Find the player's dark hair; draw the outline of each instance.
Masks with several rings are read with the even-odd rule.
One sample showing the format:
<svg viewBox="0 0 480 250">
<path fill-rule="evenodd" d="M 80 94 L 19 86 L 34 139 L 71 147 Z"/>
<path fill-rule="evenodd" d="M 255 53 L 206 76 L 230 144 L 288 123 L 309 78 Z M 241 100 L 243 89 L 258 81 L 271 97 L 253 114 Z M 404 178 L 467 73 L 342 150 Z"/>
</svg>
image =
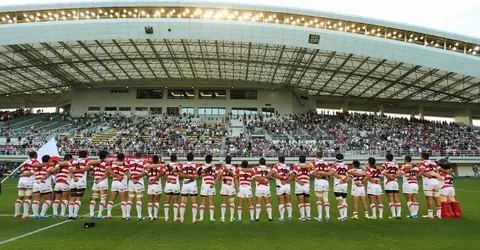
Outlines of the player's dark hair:
<svg viewBox="0 0 480 250">
<path fill-rule="evenodd" d="M 190 151 L 187 155 L 187 161 L 193 161 L 194 159 L 194 154 L 191 152 Z"/>
<path fill-rule="evenodd" d="M 261 165 L 265 165 L 266 163 L 266 162 L 265 158 L 261 157 L 263 158 L 260 158 L 259 163 Z"/>
<path fill-rule="evenodd" d="M 450 162 L 446 159 L 440 159 L 438 162 L 438 163 L 442 169 L 451 169 L 451 167 L 452 167 Z"/>
<path fill-rule="evenodd" d="M 120 152 L 117 156 L 117 160 L 120 161 L 124 161 L 125 158 L 125 154 L 121 153 Z"/>
<path fill-rule="evenodd" d="M 211 163 L 213 159 L 213 156 L 209 154 L 207 156 L 206 154 L 205 161 L 207 163 Z"/>
<path fill-rule="evenodd" d="M 374 157 L 370 157 L 369 159 L 368 157 L 368 161 L 369 165 L 374 166 L 376 162 L 376 159 Z"/>
<path fill-rule="evenodd" d="M 45 163 L 46 163 L 50 160 L 50 156 L 48 155 L 44 155 L 42 158 L 42 162 Z"/>
<path fill-rule="evenodd" d="M 389 161 L 393 161 L 394 156 L 391 154 L 387 154 L 386 156 L 386 160 Z"/>
<path fill-rule="evenodd" d="M 143 155 L 141 151 L 137 151 L 135 154 L 135 155 L 137 158 L 141 158 Z"/>
<path fill-rule="evenodd" d="M 244 168 L 248 168 L 249 164 L 248 165 L 248 161 L 245 161 L 245 160 L 241 162 L 241 167 Z"/>
<path fill-rule="evenodd" d="M 88 154 L 89 153 L 85 150 L 81 150 L 79 153 L 79 158 L 86 158 Z"/>
<path fill-rule="evenodd" d="M 227 156 L 225 157 L 225 161 L 227 164 L 231 164 L 232 159 L 231 156 Z"/>
<path fill-rule="evenodd" d="M 153 155 L 152 157 L 152 161 L 155 165 L 156 164 L 159 162 L 159 156 L 157 155 Z"/>
<path fill-rule="evenodd" d="M 38 157 L 37 152 L 33 151 L 29 152 L 29 157 L 32 158 L 37 158 Z"/>
<path fill-rule="evenodd" d="M 69 161 L 69 160 L 73 159 L 73 158 L 72 154 L 65 154 L 64 159 L 65 161 Z"/>
<path fill-rule="evenodd" d="M 100 151 L 98 154 L 100 159 L 103 160 L 108 156 L 108 152 L 104 150 Z"/>
<path fill-rule="evenodd" d="M 317 152 L 316 153 L 316 157 L 318 158 L 322 158 L 323 156 L 323 151 L 319 151 Z"/>
<path fill-rule="evenodd" d="M 429 154 L 426 152 L 422 152 L 421 154 L 421 158 L 425 160 L 428 160 L 429 158 Z"/>
<path fill-rule="evenodd" d="M 406 162 L 410 163 L 412 160 L 411 156 L 407 155 L 407 157 L 406 155 L 404 159 L 405 161 Z"/>
<path fill-rule="evenodd" d="M 172 162 L 176 162 L 177 160 L 177 155 L 175 154 L 171 154 L 170 157 L 170 161 Z"/>
<path fill-rule="evenodd" d="M 301 163 L 305 163 L 306 161 L 306 157 L 302 155 L 302 156 L 299 157 L 299 162 Z"/>
<path fill-rule="evenodd" d="M 355 168 L 360 168 L 360 162 L 358 160 L 354 160 L 352 163 L 352 164 L 354 167 Z"/>
<path fill-rule="evenodd" d="M 340 153 L 336 154 L 336 158 L 339 162 L 340 161 L 344 159 L 344 155 Z"/>
<path fill-rule="evenodd" d="M 285 163 L 285 156 L 279 156 L 278 161 L 281 163 Z"/>
</svg>

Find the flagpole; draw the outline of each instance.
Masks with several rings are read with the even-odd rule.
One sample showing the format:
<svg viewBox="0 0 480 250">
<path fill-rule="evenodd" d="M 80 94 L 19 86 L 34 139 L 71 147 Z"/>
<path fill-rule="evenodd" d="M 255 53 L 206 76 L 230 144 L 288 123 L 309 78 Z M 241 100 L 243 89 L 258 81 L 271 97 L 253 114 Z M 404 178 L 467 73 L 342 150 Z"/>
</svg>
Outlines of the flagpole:
<svg viewBox="0 0 480 250">
<path fill-rule="evenodd" d="M 16 168 L 7 176 L 0 182 L 0 184 L 2 184 L 12 175 L 22 167 L 28 160 L 28 159 L 26 160 Z"/>
</svg>

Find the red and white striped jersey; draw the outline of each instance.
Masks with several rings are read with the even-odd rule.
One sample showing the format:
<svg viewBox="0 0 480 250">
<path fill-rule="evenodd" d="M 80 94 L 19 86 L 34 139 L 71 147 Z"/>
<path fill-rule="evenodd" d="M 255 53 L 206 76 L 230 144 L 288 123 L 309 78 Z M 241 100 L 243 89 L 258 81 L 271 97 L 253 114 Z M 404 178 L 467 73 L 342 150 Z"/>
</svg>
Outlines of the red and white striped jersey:
<svg viewBox="0 0 480 250">
<path fill-rule="evenodd" d="M 352 188 L 354 184 L 355 185 L 358 187 L 362 187 L 364 186 L 363 182 L 365 177 L 363 176 L 353 176 L 352 183 L 352 185 L 353 183 Z M 353 171 L 357 174 L 362 174 L 365 172 L 361 169 L 353 169 Z"/>
<path fill-rule="evenodd" d="M 86 167 L 87 162 L 88 164 L 89 159 L 84 158 L 80 158 L 72 161 L 71 166 L 74 170 L 85 169 Z M 85 181 L 86 181 L 87 173 L 85 172 L 81 172 L 79 173 L 74 173 L 74 177 L 78 179 L 82 179 Z"/>
<path fill-rule="evenodd" d="M 122 165 L 122 166 L 117 165 L 113 163 L 112 163 L 111 167 L 110 167 L 113 172 L 118 175 L 122 176 L 124 178 L 120 179 L 115 177 L 113 177 L 113 181 L 126 182 L 125 173 L 129 169 L 126 169 L 126 167 Z"/>
<path fill-rule="evenodd" d="M 179 183 L 179 177 L 178 172 L 174 172 L 174 168 L 175 169 L 178 171 L 180 171 L 180 164 L 176 163 L 170 163 L 162 168 L 163 172 L 164 170 L 165 172 L 167 183 L 175 184 Z M 170 166 L 170 171 L 169 169 Z"/>
<path fill-rule="evenodd" d="M 350 169 L 349 165 L 346 164 L 342 162 L 338 162 L 332 165 L 332 169 L 334 169 L 335 170 L 337 175 L 341 176 L 342 178 L 347 176 Z M 341 179 L 338 179 L 334 177 L 334 185 L 339 184 L 341 181 Z"/>
<path fill-rule="evenodd" d="M 69 167 L 67 166 L 63 167 L 58 164 L 55 166 L 60 168 L 58 172 L 56 174 L 56 183 L 60 183 L 69 184 L 70 177 L 69 172 Z"/>
<path fill-rule="evenodd" d="M 236 175 L 238 175 L 240 184 L 240 186 L 251 187 L 251 181 L 254 175 L 254 173 L 248 172 L 244 172 L 239 170 L 241 169 L 237 168 L 235 172 Z"/>
<path fill-rule="evenodd" d="M 32 174 L 30 177 L 32 178 L 33 181 L 35 170 L 34 165 L 38 163 L 39 163 L 39 161 L 35 159 L 29 159 L 21 168 L 21 175 L 28 172 Z"/>
<path fill-rule="evenodd" d="M 146 169 L 147 174 L 149 179 L 149 183 L 152 183 L 153 180 L 153 185 L 158 185 L 160 184 L 160 180 L 155 180 L 157 176 L 161 174 L 162 168 L 160 167 L 156 168 L 152 168 Z"/>
<path fill-rule="evenodd" d="M 376 180 L 376 183 L 369 180 L 368 184 L 379 184 L 380 182 L 380 177 L 382 173 L 382 170 L 377 170 L 376 168 L 372 167 L 368 167 L 367 166 L 366 171 L 370 176 L 370 178 Z"/>
<path fill-rule="evenodd" d="M 45 179 L 45 182 L 47 186 L 51 186 L 52 180 L 53 180 L 53 176 L 51 175 Z M 55 167 L 51 165 L 48 165 L 44 168 L 46 168 L 47 172 L 51 169 Z"/>
<path fill-rule="evenodd" d="M 42 181 L 42 183 L 46 183 L 46 180 L 41 181 L 43 180 L 41 179 L 44 178 L 47 174 L 47 172 L 48 168 L 47 170 L 48 165 L 43 167 L 37 168 L 35 168 L 35 182 L 37 182 Z"/>
<path fill-rule="evenodd" d="M 270 171 L 267 166 L 260 165 L 253 168 L 254 170 L 254 177 L 260 177 L 265 178 L 268 174 Z M 256 181 L 256 188 L 264 189 L 268 189 L 270 186 L 269 187 L 269 182 L 267 179 L 267 183 L 261 183 Z"/>
<path fill-rule="evenodd" d="M 131 176 L 137 175 L 141 175 L 144 173 L 145 169 L 145 167 L 148 163 L 142 159 L 135 159 L 133 160 L 132 160 L 127 163 L 127 167 L 129 170 Z M 143 178 L 135 178 L 131 181 L 137 182 L 141 180 L 143 180 Z"/>
<path fill-rule="evenodd" d="M 434 162 L 436 161 L 430 160 L 424 160 L 419 163 L 419 168 L 420 170 L 424 169 L 425 173 L 429 173 L 431 172 L 438 173 L 440 168 L 438 164 L 438 163 Z M 429 179 L 435 179 L 435 177 L 429 177 Z M 425 180 L 425 177 L 424 178 Z"/>
<path fill-rule="evenodd" d="M 279 164 L 274 165 L 273 170 L 279 175 L 285 179 L 286 178 L 290 175 L 292 171 L 291 167 L 286 164 L 282 163 L 277 163 Z M 282 180 L 280 179 L 276 179 L 276 185 L 282 185 Z"/>
<path fill-rule="evenodd" d="M 300 166 L 295 165 L 292 172 L 296 174 L 299 181 L 300 182 L 307 185 L 310 183 L 310 175 L 314 172 L 312 167 L 305 168 L 301 168 Z"/>
<path fill-rule="evenodd" d="M 442 172 L 441 171 L 440 176 L 443 177 L 443 181 L 440 182 L 441 186 L 441 188 L 453 187 L 454 186 L 453 181 L 453 176 L 449 174 Z"/>
<path fill-rule="evenodd" d="M 314 165 L 314 171 L 323 172 L 328 172 L 332 169 L 331 168 L 327 162 L 322 159 L 317 159 L 313 161 L 312 160 L 312 165 Z M 326 177 L 324 175 L 322 179 L 326 179 Z"/>
<path fill-rule="evenodd" d="M 418 183 L 417 176 L 419 172 L 419 170 L 418 166 L 408 164 L 408 165 L 404 165 L 403 169 L 404 173 L 403 177 L 402 175 L 403 181 L 403 183 L 410 183 L 408 184 L 414 183 Z M 405 168 L 405 166 L 406 166 L 409 168 Z"/>
<path fill-rule="evenodd" d="M 382 174 L 386 173 L 389 174 L 395 175 L 400 169 L 400 165 L 395 162 L 391 162 L 387 161 L 383 164 L 384 170 Z M 384 178 L 384 184 L 391 183 L 389 182 L 397 181 L 396 178 L 393 180 L 387 179 L 389 178 Z"/>
<path fill-rule="evenodd" d="M 205 173 L 202 174 L 202 185 L 214 185 L 215 177 L 218 173 L 218 171 L 219 171 L 217 167 L 211 164 L 205 164 L 200 167 L 204 170 L 205 170 Z"/>
<path fill-rule="evenodd" d="M 234 181 L 234 177 L 233 175 L 236 171 L 236 167 L 230 164 L 226 164 L 226 168 L 232 171 L 232 174 L 231 174 L 225 169 L 223 169 L 223 182 L 224 184 L 233 185 Z"/>
<path fill-rule="evenodd" d="M 185 174 L 196 174 L 200 166 L 198 163 L 194 162 L 186 162 L 181 165 L 181 171 Z M 195 186 L 198 184 L 196 183 L 198 182 L 194 181 L 189 183 L 187 183 L 183 185 L 188 185 Z"/>
<path fill-rule="evenodd" d="M 111 163 L 103 161 L 99 164 L 95 166 L 94 167 L 94 180 L 98 180 L 104 176 L 105 175 L 107 166 L 111 165 L 109 164 Z"/>
</svg>

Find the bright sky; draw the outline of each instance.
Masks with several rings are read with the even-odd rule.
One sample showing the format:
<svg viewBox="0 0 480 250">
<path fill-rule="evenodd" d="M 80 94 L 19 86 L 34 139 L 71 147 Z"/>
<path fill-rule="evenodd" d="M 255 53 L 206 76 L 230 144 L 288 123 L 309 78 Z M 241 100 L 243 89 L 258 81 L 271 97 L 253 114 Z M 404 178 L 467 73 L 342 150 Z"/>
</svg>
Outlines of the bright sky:
<svg viewBox="0 0 480 250">
<path fill-rule="evenodd" d="M 454 1 L 422 0 L 398 0 L 394 1 L 380 0 L 288 0 L 224 0 L 221 2 L 232 3 L 258 3 L 279 6 L 296 7 L 340 13 L 387 20 L 397 22 L 417 25 L 476 37 L 480 38 L 480 0 L 458 0 Z M 0 6 L 5 5 L 36 3 L 71 2 L 76 2 L 80 1 L 89 2 L 95 2 L 91 0 L 0 0 Z M 208 0 L 199 0 L 199 2 L 208 2 Z M 103 0 L 104 3 L 110 0 Z"/>
</svg>

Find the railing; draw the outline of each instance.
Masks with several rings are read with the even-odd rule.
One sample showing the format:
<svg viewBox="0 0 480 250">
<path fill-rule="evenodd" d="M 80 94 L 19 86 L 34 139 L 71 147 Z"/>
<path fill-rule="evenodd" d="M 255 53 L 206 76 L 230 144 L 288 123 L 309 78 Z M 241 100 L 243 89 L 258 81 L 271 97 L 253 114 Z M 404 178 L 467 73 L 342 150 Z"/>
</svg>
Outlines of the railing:
<svg viewBox="0 0 480 250">
<path fill-rule="evenodd" d="M 309 157 L 315 157 L 316 152 L 312 151 L 302 152 L 295 152 L 263 151 L 262 153 L 258 153 L 249 151 L 245 152 L 229 152 L 214 150 L 199 150 L 195 151 L 179 150 L 173 151 L 159 150 L 142 151 L 143 155 L 155 155 L 168 156 L 174 153 L 181 157 L 185 157 L 189 152 L 193 152 L 197 156 L 204 156 L 211 153 L 214 157 L 223 157 L 228 155 L 234 157 L 276 157 L 280 156 L 291 157 L 298 157 L 303 155 Z M 341 153 L 345 156 L 361 156 L 384 157 L 387 152 L 386 150 L 350 150 L 329 151 L 324 151 L 324 157 L 335 157 L 336 153 Z M 435 151 L 427 150 L 431 157 L 435 158 L 448 156 L 451 157 L 480 157 L 480 150 L 473 150 L 455 151 L 445 150 Z M 398 161 L 406 155 L 409 155 L 413 157 L 419 157 L 421 153 L 417 151 L 401 150 L 391 150 L 390 152 L 396 156 Z M 0 155 L 28 155 L 28 150 L 23 149 L 9 150 L 0 149 Z M 112 155 L 123 153 L 126 155 L 134 155 L 136 151 L 134 150 L 125 150 L 121 151 L 115 150 L 106 150 Z M 68 154 L 78 155 L 79 150 L 59 150 L 60 155 Z M 90 156 L 97 156 L 99 150 L 87 150 Z"/>
</svg>

